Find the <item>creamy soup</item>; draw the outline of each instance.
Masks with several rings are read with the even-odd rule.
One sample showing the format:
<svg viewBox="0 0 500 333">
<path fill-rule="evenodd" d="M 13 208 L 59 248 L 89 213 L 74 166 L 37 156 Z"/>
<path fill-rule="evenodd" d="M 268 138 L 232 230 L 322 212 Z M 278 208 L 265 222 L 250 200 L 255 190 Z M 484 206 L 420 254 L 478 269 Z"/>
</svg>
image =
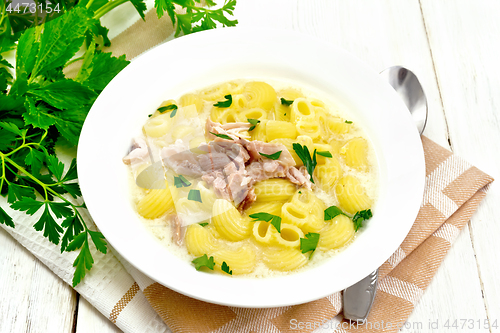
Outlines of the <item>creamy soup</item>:
<svg viewBox="0 0 500 333">
<path fill-rule="evenodd" d="M 223 83 L 164 102 L 150 114 L 143 127 L 143 136 L 135 138 L 129 153 L 123 160 L 130 166 L 130 185 L 132 189 L 132 202 L 141 220 L 169 249 L 192 264 L 194 269 L 217 271 L 222 274 L 258 277 L 288 273 L 314 266 L 350 244 L 372 215 L 371 209 L 377 197 L 378 168 L 373 148 L 362 128 L 349 116 L 349 112 L 310 91 L 276 82 L 239 80 Z"/>
</svg>

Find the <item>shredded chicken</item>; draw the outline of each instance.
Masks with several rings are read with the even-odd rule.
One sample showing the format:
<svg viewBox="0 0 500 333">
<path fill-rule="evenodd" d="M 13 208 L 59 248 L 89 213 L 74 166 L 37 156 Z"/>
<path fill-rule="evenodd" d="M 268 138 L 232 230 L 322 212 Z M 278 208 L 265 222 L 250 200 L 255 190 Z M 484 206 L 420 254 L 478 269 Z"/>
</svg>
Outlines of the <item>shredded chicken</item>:
<svg viewBox="0 0 500 333">
<path fill-rule="evenodd" d="M 295 161 L 292 156 L 288 150 L 284 145 L 280 144 L 276 144 L 268 143 L 260 141 L 246 141 L 246 139 L 243 143 L 244 147 L 248 150 L 251 160 L 261 160 L 262 158 L 261 153 L 267 155 L 271 155 L 280 151 L 281 151 L 280 157 L 276 161 L 280 162 L 284 167 L 290 167 L 295 165 Z"/>
<path fill-rule="evenodd" d="M 205 126 L 206 136 L 210 139 L 214 139 L 218 137 L 211 133 L 226 135 L 230 137 L 234 141 L 238 141 L 243 135 L 239 132 L 244 131 L 249 129 L 251 125 L 250 123 L 241 123 L 241 122 L 222 124 L 214 122 L 208 118 Z"/>
<path fill-rule="evenodd" d="M 162 148 L 160 155 L 165 164 L 167 165 L 178 174 L 180 174 L 195 177 L 200 177 L 203 173 L 203 172 L 196 158 L 196 155 L 182 145 L 182 141 L 178 140 L 175 144 Z"/>
<path fill-rule="evenodd" d="M 307 189 L 311 189 L 313 184 L 310 180 L 310 177 L 308 173 L 306 168 L 302 166 L 299 170 L 295 167 L 291 167 L 287 169 L 286 174 L 286 178 L 288 178 L 291 182 L 300 186 L 303 186 L 307 188 Z"/>
<path fill-rule="evenodd" d="M 147 144 L 145 140 L 139 137 L 140 138 L 135 138 L 133 139 L 131 147 L 127 156 L 125 156 L 122 160 L 124 163 L 128 165 L 133 164 L 140 162 L 145 162 L 145 161 L 149 156 L 149 150 Z"/>
<path fill-rule="evenodd" d="M 185 231 L 185 227 L 183 227 L 180 218 L 176 215 L 168 215 L 167 219 L 172 229 L 172 239 L 175 244 L 179 246 L 183 244 L 184 235 Z"/>
</svg>

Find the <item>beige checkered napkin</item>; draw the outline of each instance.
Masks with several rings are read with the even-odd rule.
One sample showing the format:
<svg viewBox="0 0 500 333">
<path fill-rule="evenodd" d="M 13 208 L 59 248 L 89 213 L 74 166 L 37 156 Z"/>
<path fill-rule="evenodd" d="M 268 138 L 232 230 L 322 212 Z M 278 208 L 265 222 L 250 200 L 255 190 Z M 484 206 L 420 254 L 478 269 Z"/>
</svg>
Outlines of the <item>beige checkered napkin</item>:
<svg viewBox="0 0 500 333">
<path fill-rule="evenodd" d="M 405 322 L 427 287 L 455 238 L 470 218 L 485 195 L 487 186 L 493 179 L 479 170 L 423 136 L 422 141 L 424 148 L 426 164 L 426 186 L 422 205 L 415 223 L 407 237 L 398 249 L 380 268 L 380 279 L 376 299 L 367 324 L 354 328 L 346 322 L 333 332 L 371 332 L 376 323 L 384 323 L 384 332 L 398 332 L 398 326 Z M 266 309 L 250 309 L 220 306 L 199 301 L 179 294 L 150 280 L 139 286 L 154 309 L 174 332 L 220 333 L 249 332 L 297 332 L 297 325 L 292 323 L 317 323 L 316 328 L 336 316 L 341 309 L 341 300 L 340 293 L 312 302 L 294 306 Z M 303 328 L 300 332 L 310 332 L 314 330 L 314 325 L 310 325 L 311 329 Z M 130 269 L 131 274 L 135 279 L 140 273 Z"/>
</svg>

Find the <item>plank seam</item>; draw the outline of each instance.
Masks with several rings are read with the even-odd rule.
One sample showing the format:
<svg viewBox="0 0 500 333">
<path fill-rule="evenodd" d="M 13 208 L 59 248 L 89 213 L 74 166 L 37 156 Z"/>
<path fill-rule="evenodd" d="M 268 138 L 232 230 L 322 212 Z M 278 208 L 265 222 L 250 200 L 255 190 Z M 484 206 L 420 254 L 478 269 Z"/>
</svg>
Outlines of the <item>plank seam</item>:
<svg viewBox="0 0 500 333">
<path fill-rule="evenodd" d="M 450 136 L 449 126 L 446 115 L 446 111 L 444 106 L 444 102 L 442 97 L 440 81 L 438 75 L 436 68 L 433 52 L 430 41 L 429 36 L 428 30 L 424 14 L 422 6 L 422 0 L 418 0 L 423 24 L 430 55 L 432 65 L 435 76 L 441 107 L 443 111 L 445 124 L 446 128 L 446 135 L 449 147 L 453 152 L 453 147 Z"/>
</svg>

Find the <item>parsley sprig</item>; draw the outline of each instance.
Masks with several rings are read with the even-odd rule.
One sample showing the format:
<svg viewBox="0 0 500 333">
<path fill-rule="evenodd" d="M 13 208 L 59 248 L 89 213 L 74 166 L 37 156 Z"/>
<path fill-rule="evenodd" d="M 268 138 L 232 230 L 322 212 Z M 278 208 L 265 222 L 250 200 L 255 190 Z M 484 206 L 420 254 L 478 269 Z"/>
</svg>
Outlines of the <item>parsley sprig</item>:
<svg viewBox="0 0 500 333">
<path fill-rule="evenodd" d="M 304 253 L 311 252 L 309 259 L 311 259 L 313 254 L 316 249 L 319 242 L 320 234 L 318 233 L 314 233 L 310 232 L 305 235 L 305 238 L 300 238 L 300 250 Z"/>
<path fill-rule="evenodd" d="M 344 215 L 352 219 L 356 233 L 363 225 L 363 222 L 369 220 L 373 215 L 371 209 L 364 210 L 356 212 L 352 217 L 342 211 L 339 207 L 335 206 L 331 206 L 324 210 L 324 220 L 327 221 L 332 219 L 339 215 Z"/>
<path fill-rule="evenodd" d="M 252 125 L 248 130 L 248 131 L 252 131 L 257 125 L 258 124 L 261 122 L 260 120 L 251 118 L 247 118 L 247 121 Z"/>
<path fill-rule="evenodd" d="M 231 106 L 232 102 L 232 97 L 229 93 L 228 95 L 226 95 L 223 97 L 227 100 L 223 101 L 220 101 L 214 104 L 214 107 L 223 108 L 227 108 Z"/>
<path fill-rule="evenodd" d="M 255 213 L 248 216 L 253 219 L 255 220 L 253 221 L 261 221 L 270 222 L 276 229 L 280 234 L 281 232 L 281 217 L 271 214 L 264 212 L 258 212 L 260 213 Z"/>
<path fill-rule="evenodd" d="M 281 150 L 279 151 L 278 151 L 272 154 L 266 154 L 259 152 L 260 155 L 270 159 L 272 160 L 276 160 L 279 159 L 280 156 L 282 152 Z"/>
<path fill-rule="evenodd" d="M 194 32 L 216 28 L 218 22 L 224 27 L 234 26 L 239 22 L 236 20 L 231 20 L 226 17 L 226 15 L 232 15 L 236 4 L 236 0 L 225 0 L 223 7 L 216 9 L 210 9 L 217 4 L 211 0 L 204 0 L 208 8 L 197 6 L 197 4 L 201 4 L 201 0 L 155 0 L 155 5 L 158 17 L 163 17 L 165 10 L 170 18 L 173 24 L 177 24 L 176 27 L 175 37 L 179 36 L 181 32 L 187 35 Z M 176 13 L 174 5 L 180 5 L 187 11 L 183 14 Z"/>
<path fill-rule="evenodd" d="M 314 150 L 312 158 L 307 146 L 306 145 L 302 146 L 301 144 L 297 143 L 293 143 L 292 146 L 294 150 L 298 156 L 302 161 L 308 172 L 310 176 L 310 180 L 313 184 L 314 182 L 313 177 L 313 173 L 315 168 L 317 164 L 316 157 L 316 149 Z"/>
<path fill-rule="evenodd" d="M 0 175 L 0 187 L 2 194 L 7 194 L 7 200 L 12 209 L 22 211 L 29 215 L 33 215 L 38 212 L 42 212 L 34 226 L 35 231 L 43 231 L 44 236 L 51 242 L 60 246 L 61 252 L 82 249 L 73 264 L 76 268 L 73 279 L 73 287 L 78 284 L 92 267 L 94 261 L 90 252 L 89 243 L 89 237 L 97 250 L 103 253 L 107 253 L 107 244 L 100 232 L 89 229 L 79 210 L 86 209 L 85 204 L 74 204 L 66 195 L 71 196 L 74 200 L 82 196 L 77 182 L 76 159 L 73 159 L 67 172 L 64 174 L 64 165 L 55 155 L 51 154 L 45 145 L 48 131 L 44 131 L 39 135 L 30 135 L 26 129 L 21 130 L 14 124 L 1 122 L 1 126 L 19 134 L 23 142 L 15 149 L 9 153 L 0 152 L 1 165 L 2 171 Z M 0 207 L 0 222 L 15 228 L 12 218 Z M 43 174 L 38 173 L 44 165 L 48 171 Z M 59 224 L 60 219 L 65 219 Z"/>
<path fill-rule="evenodd" d="M 286 100 L 286 99 L 282 97 L 281 99 L 280 97 L 281 104 L 287 106 L 291 106 L 289 105 L 293 104 L 294 101 L 292 100 Z"/>
</svg>

